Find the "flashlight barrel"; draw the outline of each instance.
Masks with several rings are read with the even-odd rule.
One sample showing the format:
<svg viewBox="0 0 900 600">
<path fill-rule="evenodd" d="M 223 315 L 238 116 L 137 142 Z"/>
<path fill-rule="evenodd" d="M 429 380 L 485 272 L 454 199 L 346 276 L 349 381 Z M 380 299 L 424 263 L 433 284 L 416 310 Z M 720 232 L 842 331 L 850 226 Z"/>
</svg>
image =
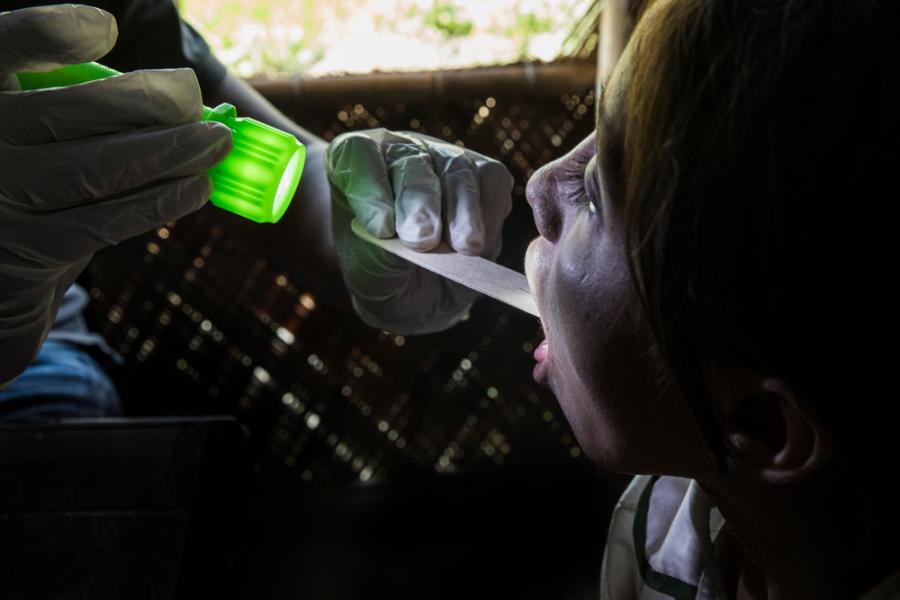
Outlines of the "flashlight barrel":
<svg viewBox="0 0 900 600">
<path fill-rule="evenodd" d="M 254 119 L 238 117 L 234 105 L 222 104 L 214 108 L 203 106 L 203 120 L 220 122 L 231 129 L 233 136 L 233 146 L 228 155 L 208 172 L 213 182 L 213 191 L 210 200 L 216 206 L 257 222 L 277 222 L 286 211 L 297 189 L 305 161 L 305 147 L 292 135 Z M 66 66 L 52 71 L 19 73 L 18 79 L 22 89 L 27 90 L 75 85 L 122 74 L 99 63 L 92 62 Z"/>
</svg>

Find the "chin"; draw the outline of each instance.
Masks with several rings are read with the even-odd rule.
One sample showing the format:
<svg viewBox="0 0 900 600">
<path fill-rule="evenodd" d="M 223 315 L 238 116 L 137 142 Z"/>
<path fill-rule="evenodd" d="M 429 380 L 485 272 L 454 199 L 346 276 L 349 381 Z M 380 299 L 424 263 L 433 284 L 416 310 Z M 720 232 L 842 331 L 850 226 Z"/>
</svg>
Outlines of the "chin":
<svg viewBox="0 0 900 600">
<path fill-rule="evenodd" d="M 635 448 L 623 443 L 612 424 L 605 422 L 599 414 L 593 411 L 583 412 L 584 407 L 581 395 L 565 394 L 563 390 L 553 391 L 583 453 L 591 462 L 606 470 L 626 474 L 634 474 L 636 465 L 634 456 Z"/>
</svg>

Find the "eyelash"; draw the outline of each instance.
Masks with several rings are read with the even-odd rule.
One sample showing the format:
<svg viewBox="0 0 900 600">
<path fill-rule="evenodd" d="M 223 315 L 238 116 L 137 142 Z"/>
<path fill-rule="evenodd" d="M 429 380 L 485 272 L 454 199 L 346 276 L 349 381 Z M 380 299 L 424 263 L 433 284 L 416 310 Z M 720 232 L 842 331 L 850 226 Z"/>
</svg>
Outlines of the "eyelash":
<svg viewBox="0 0 900 600">
<path fill-rule="evenodd" d="M 579 181 L 578 190 L 572 194 L 571 202 L 581 204 L 586 204 L 591 214 L 595 215 L 599 213 L 599 206 L 597 205 L 596 180 L 594 180 L 596 153 L 591 146 L 586 149 L 576 153 L 562 163 L 564 175 L 569 181 Z"/>
</svg>

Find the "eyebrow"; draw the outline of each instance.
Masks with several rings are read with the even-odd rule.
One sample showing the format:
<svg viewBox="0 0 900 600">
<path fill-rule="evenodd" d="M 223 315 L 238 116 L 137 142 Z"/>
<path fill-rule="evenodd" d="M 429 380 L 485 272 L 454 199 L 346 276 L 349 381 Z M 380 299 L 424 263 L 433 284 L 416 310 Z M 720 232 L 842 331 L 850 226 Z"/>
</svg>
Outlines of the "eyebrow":
<svg viewBox="0 0 900 600">
<path fill-rule="evenodd" d="M 605 101 L 606 95 L 606 89 L 611 77 L 611 72 L 600 81 L 599 86 L 598 97 L 596 107 L 595 123 L 596 135 L 596 151 L 600 156 L 605 133 L 605 126 L 607 118 Z"/>
<path fill-rule="evenodd" d="M 605 171 L 608 189 L 617 189 L 620 177 L 616 165 L 621 159 L 613 140 L 609 133 L 610 121 L 606 102 L 607 98 L 606 89 L 611 77 L 610 73 L 600 82 L 596 112 L 595 125 L 596 132 L 595 139 L 595 149 L 597 157 L 596 164 L 597 177 L 600 178 L 601 174 Z"/>
</svg>

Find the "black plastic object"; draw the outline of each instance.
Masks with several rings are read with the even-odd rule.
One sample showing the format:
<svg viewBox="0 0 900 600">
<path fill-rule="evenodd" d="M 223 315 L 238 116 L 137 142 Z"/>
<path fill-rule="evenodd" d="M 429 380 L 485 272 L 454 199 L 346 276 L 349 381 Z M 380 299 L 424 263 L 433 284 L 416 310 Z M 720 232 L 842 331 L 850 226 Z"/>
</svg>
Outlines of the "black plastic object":
<svg viewBox="0 0 900 600">
<path fill-rule="evenodd" d="M 241 569 L 235 567 L 243 540 L 249 482 L 246 433 L 235 420 L 227 417 L 200 418 L 84 420 L 42 424 L 0 424 L 0 599 L 57 599 L 102 600 L 124 598 L 163 600 L 186 598 L 239 598 Z"/>
</svg>

